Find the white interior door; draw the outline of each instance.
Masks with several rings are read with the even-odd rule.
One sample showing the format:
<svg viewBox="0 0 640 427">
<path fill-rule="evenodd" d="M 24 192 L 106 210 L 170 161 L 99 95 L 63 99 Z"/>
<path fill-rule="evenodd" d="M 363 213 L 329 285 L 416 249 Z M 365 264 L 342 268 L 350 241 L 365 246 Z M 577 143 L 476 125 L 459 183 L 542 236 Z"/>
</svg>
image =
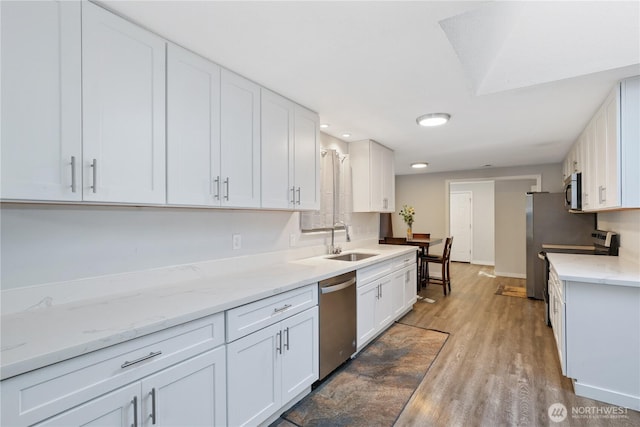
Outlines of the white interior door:
<svg viewBox="0 0 640 427">
<path fill-rule="evenodd" d="M 450 235 L 454 237 L 454 243 L 451 249 L 451 261 L 471 262 L 472 234 L 472 192 L 468 191 L 462 191 L 460 192 L 450 192 Z"/>
</svg>

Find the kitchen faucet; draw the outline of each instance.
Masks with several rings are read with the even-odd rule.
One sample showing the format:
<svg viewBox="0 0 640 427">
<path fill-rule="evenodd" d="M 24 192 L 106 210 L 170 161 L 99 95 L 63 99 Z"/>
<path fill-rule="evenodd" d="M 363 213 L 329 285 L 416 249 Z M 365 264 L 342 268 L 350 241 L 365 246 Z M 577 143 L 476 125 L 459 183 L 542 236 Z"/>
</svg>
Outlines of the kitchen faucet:
<svg viewBox="0 0 640 427">
<path fill-rule="evenodd" d="M 351 240 L 348 227 L 345 223 L 341 221 L 337 221 L 333 226 L 331 229 L 331 246 L 330 244 L 329 250 L 330 254 L 340 254 L 342 250 L 340 246 L 335 246 L 335 232 L 336 226 L 340 225 L 344 226 L 345 231 L 346 235 L 346 242 L 350 242 Z"/>
</svg>

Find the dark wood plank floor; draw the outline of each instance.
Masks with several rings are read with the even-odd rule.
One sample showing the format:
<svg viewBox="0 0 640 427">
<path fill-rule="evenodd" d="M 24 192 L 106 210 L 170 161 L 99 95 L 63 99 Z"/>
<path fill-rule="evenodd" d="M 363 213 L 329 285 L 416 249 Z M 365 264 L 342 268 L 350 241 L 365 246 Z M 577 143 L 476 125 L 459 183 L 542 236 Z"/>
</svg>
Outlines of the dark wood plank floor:
<svg viewBox="0 0 640 427">
<path fill-rule="evenodd" d="M 400 322 L 451 333 L 449 339 L 397 421 L 396 426 L 570 426 L 640 426 L 640 412 L 628 410 L 621 418 L 609 419 L 602 416 L 572 418 L 572 410 L 586 411 L 611 406 L 594 400 L 578 397 L 574 394 L 570 380 L 562 376 L 552 330 L 544 324 L 544 302 L 494 294 L 499 283 L 512 286 L 524 286 L 524 279 L 492 278 L 493 268 L 459 263 L 451 263 L 452 293 L 444 298 L 441 286 L 432 285 L 420 294 L 437 301 L 433 304 L 419 302 Z M 568 410 L 568 418 L 560 423 L 552 422 L 548 415 L 548 407 L 554 403 L 562 403 Z"/>
</svg>

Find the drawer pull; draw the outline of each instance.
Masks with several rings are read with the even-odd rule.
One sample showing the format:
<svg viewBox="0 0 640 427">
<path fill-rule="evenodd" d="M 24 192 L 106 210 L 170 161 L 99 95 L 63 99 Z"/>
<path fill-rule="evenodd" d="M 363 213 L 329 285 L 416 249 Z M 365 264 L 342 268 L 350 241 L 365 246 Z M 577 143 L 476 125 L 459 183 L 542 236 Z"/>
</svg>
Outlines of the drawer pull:
<svg viewBox="0 0 640 427">
<path fill-rule="evenodd" d="M 292 307 L 292 305 L 290 304 L 285 304 L 283 307 L 279 308 L 275 308 L 274 310 L 274 314 L 276 314 L 286 310 Z"/>
<path fill-rule="evenodd" d="M 156 352 L 152 352 L 145 356 L 143 356 L 139 358 L 132 361 L 125 361 L 121 366 L 121 368 L 125 368 L 143 361 L 154 357 L 159 355 L 162 354 L 162 351 L 158 351 Z"/>
</svg>

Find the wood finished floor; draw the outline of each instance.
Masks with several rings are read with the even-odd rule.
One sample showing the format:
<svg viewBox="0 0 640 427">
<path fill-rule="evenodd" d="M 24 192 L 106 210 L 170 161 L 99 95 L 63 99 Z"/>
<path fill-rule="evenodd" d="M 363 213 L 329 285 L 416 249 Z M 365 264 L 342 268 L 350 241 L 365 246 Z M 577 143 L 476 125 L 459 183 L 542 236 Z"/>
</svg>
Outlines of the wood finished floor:
<svg viewBox="0 0 640 427">
<path fill-rule="evenodd" d="M 492 278 L 493 268 L 459 263 L 451 263 L 452 293 L 444 298 L 441 285 L 432 285 L 420 294 L 437 301 L 433 304 L 419 301 L 411 312 L 399 321 L 403 323 L 449 332 L 450 337 L 416 391 L 397 420 L 396 426 L 607 426 L 640 426 L 640 412 L 628 410 L 624 418 L 571 418 L 572 408 L 610 406 L 601 402 L 576 396 L 573 392 L 571 381 L 562 376 L 552 330 L 544 324 L 544 302 L 522 298 L 494 295 L 499 282 L 512 286 L 524 286 L 524 279 Z M 557 402 L 564 404 L 569 412 L 568 418 L 560 423 L 552 422 L 547 413 L 549 406 Z"/>
</svg>

